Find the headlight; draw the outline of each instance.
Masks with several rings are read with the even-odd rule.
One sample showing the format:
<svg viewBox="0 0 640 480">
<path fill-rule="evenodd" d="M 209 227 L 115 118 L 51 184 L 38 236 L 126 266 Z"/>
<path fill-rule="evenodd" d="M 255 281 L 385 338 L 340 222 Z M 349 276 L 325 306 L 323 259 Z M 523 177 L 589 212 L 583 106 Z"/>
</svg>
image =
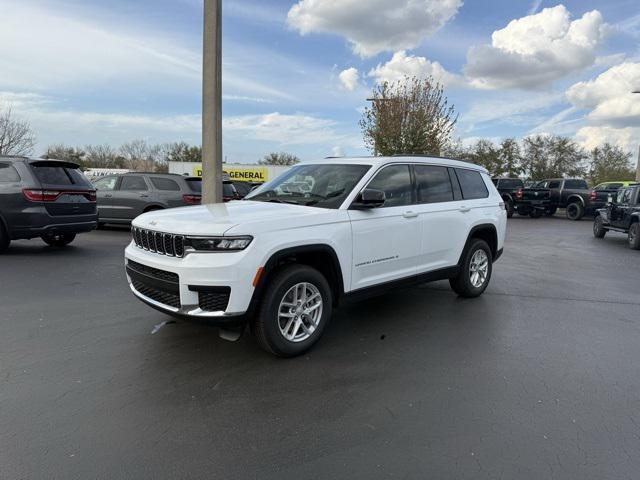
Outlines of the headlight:
<svg viewBox="0 0 640 480">
<path fill-rule="evenodd" d="M 240 237 L 185 237 L 185 249 L 195 251 L 209 252 L 224 251 L 238 251 L 246 249 L 254 238 L 250 236 L 244 236 Z"/>
</svg>

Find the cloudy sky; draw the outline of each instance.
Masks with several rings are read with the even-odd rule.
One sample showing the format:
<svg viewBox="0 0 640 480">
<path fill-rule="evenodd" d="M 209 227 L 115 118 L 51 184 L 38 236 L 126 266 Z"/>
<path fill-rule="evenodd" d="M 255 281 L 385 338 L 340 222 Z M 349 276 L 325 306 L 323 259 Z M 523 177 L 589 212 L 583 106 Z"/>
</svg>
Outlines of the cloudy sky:
<svg viewBox="0 0 640 480">
<path fill-rule="evenodd" d="M 448 97 L 461 115 L 456 134 L 467 143 L 481 136 L 496 139 L 540 133 L 569 134 L 588 147 L 607 140 L 635 150 L 640 139 L 640 96 L 629 93 L 640 88 L 640 13 L 637 0 L 514 1 L 444 0 L 225 0 L 224 5 L 224 152 L 229 161 L 254 162 L 271 150 L 287 150 L 307 159 L 332 154 L 365 154 L 357 121 L 375 82 L 400 78 L 405 74 L 432 75 L 444 83 Z M 0 103 L 11 105 L 16 115 L 30 121 L 38 136 L 37 155 L 50 143 L 109 143 L 115 145 L 140 137 L 152 142 L 183 141 L 200 144 L 200 120 L 202 0 L 0 0 Z"/>
</svg>

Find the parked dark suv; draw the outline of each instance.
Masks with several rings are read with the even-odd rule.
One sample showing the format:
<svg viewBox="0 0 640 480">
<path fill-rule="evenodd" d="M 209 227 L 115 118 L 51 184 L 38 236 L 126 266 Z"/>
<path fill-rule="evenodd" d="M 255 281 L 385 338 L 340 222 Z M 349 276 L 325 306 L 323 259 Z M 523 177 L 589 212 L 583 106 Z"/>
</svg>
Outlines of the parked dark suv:
<svg viewBox="0 0 640 480">
<path fill-rule="evenodd" d="M 20 157 L 0 156 L 0 252 L 7 249 L 11 240 L 41 237 L 50 246 L 65 246 L 75 239 L 76 234 L 93 230 L 97 225 L 96 193 L 94 188 L 75 163 Z"/>
<path fill-rule="evenodd" d="M 201 177 L 188 177 L 172 174 L 144 173 L 129 173 L 120 175 L 105 176 L 93 182 L 97 191 L 99 219 L 100 224 L 107 223 L 128 223 L 139 215 L 149 211 L 191 205 L 201 204 Z"/>
<path fill-rule="evenodd" d="M 121 175 L 105 176 L 93 182 L 97 190 L 98 199 L 99 223 L 129 223 L 139 215 L 150 211 L 192 205 L 201 204 L 202 181 L 201 177 L 188 177 L 175 174 L 145 173 L 128 173 Z M 236 189 L 230 181 L 224 181 L 223 186 L 223 197 L 224 201 L 239 199 Z"/>
</svg>

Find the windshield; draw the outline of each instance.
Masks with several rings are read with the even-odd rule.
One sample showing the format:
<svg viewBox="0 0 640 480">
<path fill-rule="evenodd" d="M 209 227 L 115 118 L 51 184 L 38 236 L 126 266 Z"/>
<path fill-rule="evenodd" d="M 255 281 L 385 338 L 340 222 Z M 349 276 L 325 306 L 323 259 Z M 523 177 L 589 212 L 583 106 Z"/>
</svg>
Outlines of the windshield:
<svg viewBox="0 0 640 480">
<path fill-rule="evenodd" d="M 296 204 L 331 209 L 337 209 L 348 195 L 371 167 L 367 165 L 323 164 L 297 165 L 274 180 L 263 185 L 249 194 L 245 200 Z"/>
</svg>

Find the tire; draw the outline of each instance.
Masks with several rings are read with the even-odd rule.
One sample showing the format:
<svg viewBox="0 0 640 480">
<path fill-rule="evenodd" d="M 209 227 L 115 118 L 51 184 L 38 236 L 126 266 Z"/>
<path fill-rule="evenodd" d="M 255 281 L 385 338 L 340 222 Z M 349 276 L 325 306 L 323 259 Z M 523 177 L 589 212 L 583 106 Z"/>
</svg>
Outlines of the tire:
<svg viewBox="0 0 640 480">
<path fill-rule="evenodd" d="M 449 280 L 450 285 L 454 292 L 462 297 L 469 298 L 474 298 L 480 296 L 486 289 L 490 281 L 492 272 L 492 255 L 490 247 L 484 240 L 478 239 L 474 239 L 465 252 L 464 257 L 457 276 Z M 475 270 L 472 271 L 472 264 L 479 267 L 478 263 L 486 265 L 484 278 L 473 277 Z"/>
<path fill-rule="evenodd" d="M 530 213 L 530 217 L 533 218 L 540 218 L 542 215 L 542 211 L 538 209 L 533 209 Z"/>
<path fill-rule="evenodd" d="M 320 272 L 313 268 L 305 265 L 289 265 L 280 270 L 270 279 L 260 305 L 258 313 L 251 323 L 251 330 L 261 348 L 277 356 L 284 357 L 292 357 L 303 354 L 316 343 L 330 319 L 332 313 L 333 297 L 331 289 L 326 279 Z M 294 297 L 296 285 L 298 289 L 298 297 L 305 291 L 306 299 L 318 295 L 319 301 L 310 306 L 319 305 L 311 313 L 319 311 L 311 323 L 308 314 L 297 317 L 302 311 L 302 305 L 296 302 Z M 286 301 L 297 306 L 282 305 Z M 310 327 L 315 325 L 314 329 L 305 330 L 304 326 Z M 292 337 L 287 339 L 286 334 Z"/>
<path fill-rule="evenodd" d="M 557 211 L 557 207 L 550 207 L 546 209 L 545 210 L 545 215 L 550 217 L 554 215 Z"/>
<path fill-rule="evenodd" d="M 0 221 L 0 254 L 4 253 L 9 247 L 11 239 L 10 238 L 3 224 Z"/>
<path fill-rule="evenodd" d="M 41 237 L 44 242 L 50 246 L 55 247 L 63 247 L 73 242 L 76 237 L 76 234 L 48 234 Z"/>
<path fill-rule="evenodd" d="M 569 220 L 577 221 L 581 219 L 584 215 L 585 211 L 584 206 L 579 202 L 573 202 L 566 206 L 566 215 Z"/>
<path fill-rule="evenodd" d="M 628 237 L 629 247 L 634 250 L 640 250 L 640 223 L 636 222 L 631 225 L 629 230 Z"/>
<path fill-rule="evenodd" d="M 607 232 L 607 230 L 604 226 L 604 221 L 603 221 L 601 216 L 596 216 L 594 220 L 593 231 L 594 237 L 600 239 L 604 238 Z"/>
<path fill-rule="evenodd" d="M 505 200 L 505 206 L 507 214 L 507 218 L 512 218 L 514 214 L 515 210 L 514 204 L 512 200 Z"/>
<path fill-rule="evenodd" d="M 529 216 L 531 212 L 531 210 L 527 208 L 523 207 L 520 207 L 516 209 L 518 215 L 523 216 Z"/>
</svg>

